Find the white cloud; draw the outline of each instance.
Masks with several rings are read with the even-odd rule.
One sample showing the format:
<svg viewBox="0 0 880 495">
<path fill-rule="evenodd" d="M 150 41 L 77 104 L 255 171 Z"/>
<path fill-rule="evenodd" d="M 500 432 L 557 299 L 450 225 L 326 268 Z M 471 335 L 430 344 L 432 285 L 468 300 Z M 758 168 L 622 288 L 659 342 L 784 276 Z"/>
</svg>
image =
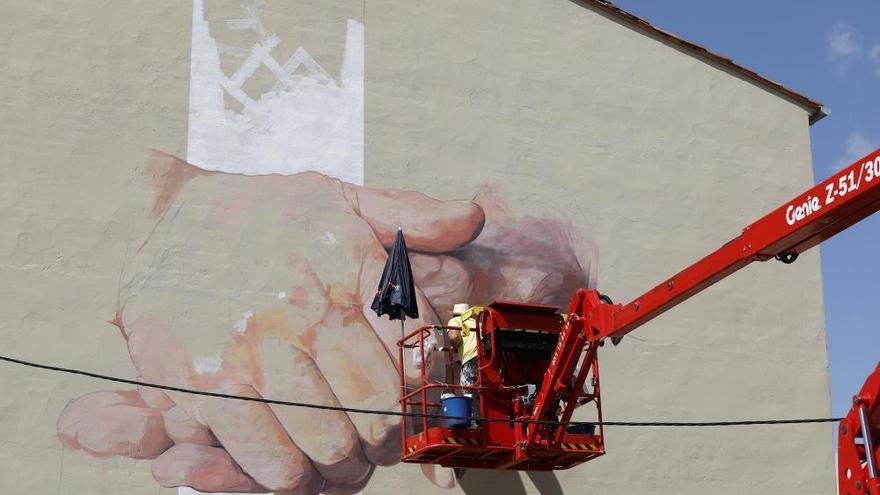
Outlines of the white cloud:
<svg viewBox="0 0 880 495">
<path fill-rule="evenodd" d="M 880 79 L 880 42 L 873 40 L 865 40 L 863 35 L 854 26 L 843 21 L 838 21 L 826 32 L 826 38 L 828 49 L 829 59 L 836 66 L 839 77 L 846 79 L 850 74 L 850 69 L 858 65 L 866 64 L 870 71 Z"/>
<path fill-rule="evenodd" d="M 850 135 L 847 141 L 847 153 L 852 156 L 853 159 L 859 158 L 873 151 L 874 145 L 865 136 L 860 133 L 856 133 Z"/>
<path fill-rule="evenodd" d="M 862 133 L 857 132 L 849 135 L 847 139 L 844 154 L 835 165 L 834 170 L 837 171 L 851 164 L 856 160 L 863 157 L 876 149 L 880 143 L 876 140 L 869 139 Z"/>
<path fill-rule="evenodd" d="M 860 41 L 861 35 L 853 26 L 841 21 L 834 24 L 826 35 L 830 54 L 832 58 L 843 58 L 853 56 L 859 56 L 864 52 L 864 47 Z"/>
</svg>

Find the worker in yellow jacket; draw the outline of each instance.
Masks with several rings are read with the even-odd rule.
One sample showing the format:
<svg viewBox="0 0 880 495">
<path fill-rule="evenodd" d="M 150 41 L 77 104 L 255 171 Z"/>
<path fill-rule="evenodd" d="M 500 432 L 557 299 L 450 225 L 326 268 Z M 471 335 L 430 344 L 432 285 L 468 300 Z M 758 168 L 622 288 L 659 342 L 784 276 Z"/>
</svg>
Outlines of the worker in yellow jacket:
<svg viewBox="0 0 880 495">
<path fill-rule="evenodd" d="M 477 386 L 477 334 L 475 330 L 477 325 L 476 318 L 479 313 L 483 311 L 483 307 L 472 307 L 465 303 L 458 303 L 453 306 L 453 318 L 448 321 L 448 327 L 459 327 L 447 330 L 447 335 L 451 344 L 455 347 L 461 360 L 460 385 L 471 386 Z M 474 396 L 470 391 L 465 391 L 465 395 Z"/>
</svg>

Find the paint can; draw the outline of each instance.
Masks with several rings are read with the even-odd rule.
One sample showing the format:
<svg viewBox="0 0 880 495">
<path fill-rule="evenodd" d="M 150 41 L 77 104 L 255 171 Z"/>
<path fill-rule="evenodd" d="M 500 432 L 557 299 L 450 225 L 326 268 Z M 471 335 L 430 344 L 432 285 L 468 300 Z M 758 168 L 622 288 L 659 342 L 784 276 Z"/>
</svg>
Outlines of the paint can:
<svg viewBox="0 0 880 495">
<path fill-rule="evenodd" d="M 466 427 L 470 426 L 471 405 L 472 401 L 471 397 L 465 396 L 459 396 L 452 394 L 442 394 L 441 401 L 443 405 L 444 414 L 446 418 L 446 423 L 449 428 Z"/>
</svg>

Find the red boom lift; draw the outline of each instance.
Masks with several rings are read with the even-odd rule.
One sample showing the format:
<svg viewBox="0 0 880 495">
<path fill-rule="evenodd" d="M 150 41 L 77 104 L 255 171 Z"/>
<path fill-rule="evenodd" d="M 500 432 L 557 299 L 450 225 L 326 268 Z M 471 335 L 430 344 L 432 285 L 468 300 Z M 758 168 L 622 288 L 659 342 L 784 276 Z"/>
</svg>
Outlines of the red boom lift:
<svg viewBox="0 0 880 495">
<path fill-rule="evenodd" d="M 839 495 L 880 494 L 880 478 L 878 474 L 876 461 L 880 452 L 875 445 L 874 440 L 880 438 L 880 407 L 878 407 L 878 393 L 880 393 L 880 362 L 877 367 L 864 383 L 860 392 L 853 399 L 853 405 L 845 418 L 841 420 L 838 426 L 838 473 Z"/>
<path fill-rule="evenodd" d="M 565 316 L 555 307 L 523 303 L 494 302 L 480 315 L 476 331 L 478 336 L 478 385 L 471 387 L 429 381 L 422 365 L 420 385 L 407 388 L 403 377 L 404 349 L 415 348 L 425 363 L 425 340 L 437 327 L 422 327 L 398 341 L 401 382 L 400 405 L 404 413 L 420 412 L 423 417 L 404 418 L 402 462 L 433 463 L 449 467 L 530 470 L 566 469 L 605 454 L 597 351 L 609 339 L 616 343 L 626 334 L 752 262 L 776 259 L 789 264 L 805 251 L 840 232 L 880 209 L 880 150 L 876 151 L 747 226 L 741 235 L 627 304 L 615 304 L 594 289 L 579 289 L 574 295 Z M 880 495 L 873 438 L 880 432 L 880 408 L 876 406 L 880 377 L 880 367 L 867 381 L 848 417 L 840 423 L 840 476 L 842 493 Z M 476 392 L 477 428 L 451 428 L 434 418 L 441 414 L 440 391 Z M 581 424 L 567 426 L 576 406 L 595 407 L 596 428 Z M 451 365 L 454 356 L 447 349 L 446 360 Z"/>
</svg>

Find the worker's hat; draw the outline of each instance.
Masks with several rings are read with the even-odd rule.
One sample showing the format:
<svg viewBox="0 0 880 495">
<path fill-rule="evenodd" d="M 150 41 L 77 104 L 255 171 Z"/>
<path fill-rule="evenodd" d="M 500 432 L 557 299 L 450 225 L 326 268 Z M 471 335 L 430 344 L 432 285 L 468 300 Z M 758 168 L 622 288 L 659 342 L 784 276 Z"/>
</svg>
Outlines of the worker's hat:
<svg viewBox="0 0 880 495">
<path fill-rule="evenodd" d="M 458 303 L 453 306 L 453 315 L 456 316 L 460 316 L 471 308 L 469 304 L 465 303 Z"/>
</svg>

